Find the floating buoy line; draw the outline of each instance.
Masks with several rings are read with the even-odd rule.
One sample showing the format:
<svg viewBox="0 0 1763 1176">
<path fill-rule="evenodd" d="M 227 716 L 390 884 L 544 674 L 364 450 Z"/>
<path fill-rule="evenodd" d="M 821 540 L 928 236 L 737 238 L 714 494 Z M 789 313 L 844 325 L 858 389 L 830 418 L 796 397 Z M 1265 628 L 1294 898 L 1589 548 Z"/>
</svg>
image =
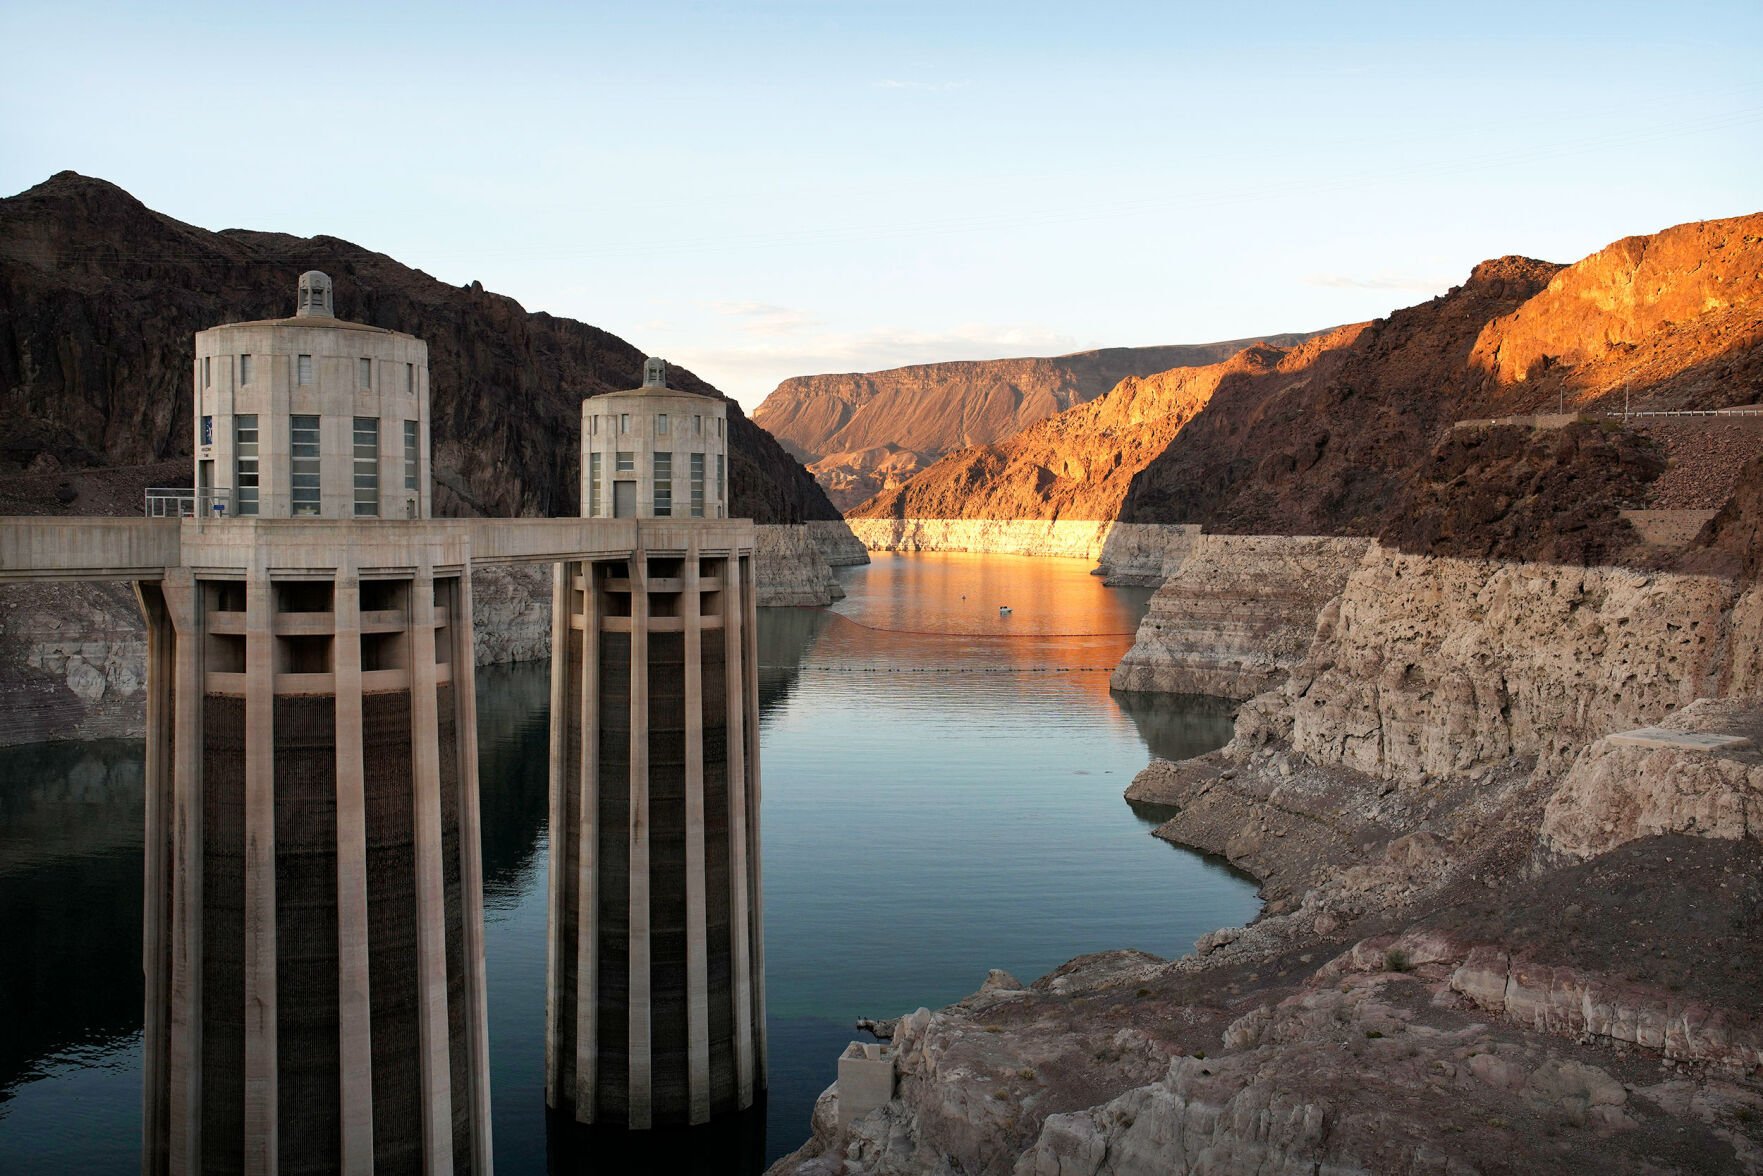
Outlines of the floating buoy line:
<svg viewBox="0 0 1763 1176">
<path fill-rule="evenodd" d="M 757 668 L 761 670 L 782 671 L 810 671 L 832 673 L 903 674 L 1044 674 L 1067 673 L 1112 673 L 1114 666 L 1060 667 L 886 667 L 819 664 L 783 665 L 762 663 Z"/>
</svg>

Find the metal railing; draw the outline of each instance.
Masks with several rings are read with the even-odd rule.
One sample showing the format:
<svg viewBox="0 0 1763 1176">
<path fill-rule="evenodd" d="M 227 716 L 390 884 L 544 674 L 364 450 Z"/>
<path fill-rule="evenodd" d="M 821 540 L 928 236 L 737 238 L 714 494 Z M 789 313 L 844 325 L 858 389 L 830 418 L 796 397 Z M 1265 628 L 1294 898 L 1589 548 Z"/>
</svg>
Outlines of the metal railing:
<svg viewBox="0 0 1763 1176">
<path fill-rule="evenodd" d="M 1763 406 L 1743 406 L 1731 408 L 1702 410 L 1659 410 L 1607 411 L 1605 416 L 1625 419 L 1640 418 L 1681 417 L 1742 417 L 1763 416 Z"/>
<path fill-rule="evenodd" d="M 145 513 L 147 517 L 221 518 L 230 516 L 234 509 L 231 488 L 150 487 L 145 490 Z"/>
</svg>

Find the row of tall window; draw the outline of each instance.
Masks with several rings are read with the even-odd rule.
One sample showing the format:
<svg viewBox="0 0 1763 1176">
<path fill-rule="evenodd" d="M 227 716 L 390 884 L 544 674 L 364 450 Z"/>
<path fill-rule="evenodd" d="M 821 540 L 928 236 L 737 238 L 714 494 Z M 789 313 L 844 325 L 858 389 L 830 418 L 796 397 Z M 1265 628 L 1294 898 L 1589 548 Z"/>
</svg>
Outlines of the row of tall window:
<svg viewBox="0 0 1763 1176">
<path fill-rule="evenodd" d="M 309 386 L 315 383 L 313 356 L 309 354 L 297 354 L 294 358 L 295 383 L 301 386 Z M 357 365 L 357 388 L 366 391 L 373 389 L 374 361 L 369 358 L 359 358 Z M 254 358 L 251 354 L 239 354 L 238 359 L 239 385 L 248 385 L 253 382 Z M 415 395 L 417 391 L 416 363 L 405 363 L 404 391 L 406 395 Z M 201 364 L 201 381 L 204 388 L 213 387 L 213 357 L 203 357 Z"/>
<path fill-rule="evenodd" d="M 652 510 L 656 517 L 675 517 L 672 452 L 656 451 L 652 458 Z M 686 511 L 676 517 L 706 517 L 709 464 L 705 453 L 696 452 L 688 454 Z M 607 500 L 602 452 L 591 451 L 588 456 L 587 517 L 606 517 Z M 634 496 L 629 500 L 617 493 L 618 486 L 634 486 L 634 482 L 618 480 L 617 475 L 635 473 L 635 451 L 621 450 L 613 454 L 614 493 L 611 502 L 613 515 L 622 517 L 625 510 L 634 511 Z M 718 503 L 725 500 L 726 458 L 721 453 L 714 455 L 715 496 Z"/>
<path fill-rule="evenodd" d="M 290 509 L 293 516 L 318 516 L 321 512 L 321 463 L 320 416 L 306 414 L 290 415 Z M 371 517 L 380 514 L 379 473 L 380 435 L 378 417 L 353 417 L 352 448 L 353 515 Z M 240 516 L 257 516 L 260 512 L 260 467 L 258 414 L 239 414 L 234 417 L 235 509 Z M 405 489 L 414 491 L 419 488 L 420 458 L 419 421 L 405 420 L 403 432 Z M 203 444 L 212 442 L 212 417 L 202 417 Z"/>
<path fill-rule="evenodd" d="M 590 415 L 588 419 L 588 431 L 590 435 L 597 435 L 602 432 L 601 421 L 605 422 L 605 432 L 609 434 L 615 432 L 622 435 L 630 433 L 630 413 Z M 655 418 L 655 435 L 666 435 L 670 434 L 670 421 L 668 413 L 656 413 Z M 706 432 L 703 414 L 692 414 L 690 430 L 692 436 L 702 436 Z M 725 419 L 717 418 L 715 422 L 715 435 L 720 437 L 724 435 Z M 681 428 L 685 426 L 681 417 Z"/>
</svg>

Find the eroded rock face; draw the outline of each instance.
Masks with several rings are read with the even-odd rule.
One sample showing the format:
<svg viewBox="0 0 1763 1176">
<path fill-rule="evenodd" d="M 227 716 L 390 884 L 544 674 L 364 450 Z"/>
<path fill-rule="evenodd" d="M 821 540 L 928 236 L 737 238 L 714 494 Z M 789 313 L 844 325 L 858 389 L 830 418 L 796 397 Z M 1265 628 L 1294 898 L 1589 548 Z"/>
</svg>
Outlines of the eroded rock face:
<svg viewBox="0 0 1763 1176">
<path fill-rule="evenodd" d="M 1647 725 L 1703 696 L 1718 694 L 1730 671 L 1732 583 L 1712 577 L 1640 573 L 1618 569 L 1417 557 L 1375 548 L 1349 578 L 1336 611 L 1326 615 L 1310 655 L 1286 685 L 1291 745 L 1303 755 L 1388 779 L 1471 771 L 1513 757 L 1534 757 L 1550 773 L 1563 771 L 1581 746 L 1607 733 Z"/>
<path fill-rule="evenodd" d="M 78 584 L 16 584 L 0 587 L 0 699 L 0 746 L 69 738 L 140 737 L 145 731 L 146 634 L 131 588 L 123 583 L 82 583 Z"/>
<path fill-rule="evenodd" d="M 1668 730 L 1736 735 L 1750 740 L 1744 745 L 1709 749 L 1624 746 L 1600 738 L 1580 753 L 1545 810 L 1540 840 L 1544 849 L 1578 859 L 1593 857 L 1634 839 L 1681 832 L 1701 837 L 1763 840 L 1763 707 L 1731 701 L 1704 699 L 1661 720 L 1657 725 Z"/>
<path fill-rule="evenodd" d="M 814 520 L 805 524 L 807 534 L 820 550 L 822 556 L 831 567 L 858 566 L 870 563 L 868 550 L 842 520 Z"/>
<path fill-rule="evenodd" d="M 483 565 L 471 571 L 475 662 L 480 665 L 540 660 L 550 657 L 551 641 L 553 574 L 551 564 Z"/>
<path fill-rule="evenodd" d="M 1320 609 L 1340 591 L 1370 545 L 1369 539 L 1199 535 L 1154 595 L 1133 644 L 1110 679 L 1116 690 L 1204 694 L 1245 699 L 1280 684 L 1309 648 Z"/>
<path fill-rule="evenodd" d="M 827 604 L 845 595 L 822 550 L 806 526 L 770 525 L 755 528 L 754 571 L 759 584 L 758 603 L 762 606 L 814 606 Z"/>
</svg>

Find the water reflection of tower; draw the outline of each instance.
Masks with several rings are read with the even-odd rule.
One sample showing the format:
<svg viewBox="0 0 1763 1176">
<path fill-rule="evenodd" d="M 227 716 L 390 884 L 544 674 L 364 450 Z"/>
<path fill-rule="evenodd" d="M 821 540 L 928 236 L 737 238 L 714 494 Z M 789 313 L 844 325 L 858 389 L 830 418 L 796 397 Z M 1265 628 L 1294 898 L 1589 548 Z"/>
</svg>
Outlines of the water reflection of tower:
<svg viewBox="0 0 1763 1176">
<path fill-rule="evenodd" d="M 412 336 L 335 319 L 329 278 L 302 274 L 295 317 L 215 327 L 196 336 L 196 490 L 185 506 L 180 565 L 138 587 L 149 626 L 150 683 L 147 799 L 145 1172 L 489 1172 L 490 1160 L 468 535 L 430 521 L 427 346 Z"/>
<path fill-rule="evenodd" d="M 580 1122 L 639 1128 L 665 1123 L 698 1123 L 751 1106 L 765 1087 L 766 1057 L 759 851 L 759 787 L 754 575 L 751 524 L 726 522 L 727 424 L 723 401 L 667 388 L 663 363 L 651 359 L 640 389 L 590 398 L 582 407 L 582 512 L 585 517 L 637 519 L 637 543 L 628 556 L 561 563 L 555 581 L 553 646 L 550 949 L 548 974 L 547 1103 Z"/>
</svg>

